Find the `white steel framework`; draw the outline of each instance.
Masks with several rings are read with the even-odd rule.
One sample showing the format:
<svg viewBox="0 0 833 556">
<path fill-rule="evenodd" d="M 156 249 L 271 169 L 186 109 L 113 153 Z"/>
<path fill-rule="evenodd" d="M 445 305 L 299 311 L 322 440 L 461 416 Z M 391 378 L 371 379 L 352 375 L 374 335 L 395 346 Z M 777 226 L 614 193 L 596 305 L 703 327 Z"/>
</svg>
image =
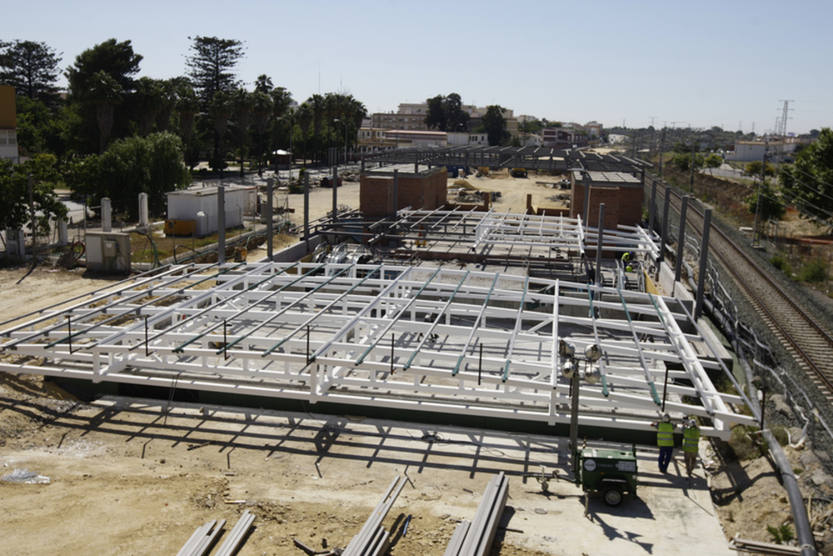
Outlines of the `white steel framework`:
<svg viewBox="0 0 833 556">
<path fill-rule="evenodd" d="M 580 353 L 587 345 L 598 344 L 604 356 L 599 360 L 600 385 L 581 384 L 580 425 L 649 431 L 660 410 L 664 377 L 668 375 L 666 409 L 675 415 L 697 415 L 710 419 L 703 434 L 725 437 L 732 423 L 751 423 L 751 418 L 733 411 L 729 405 L 742 403 L 741 397 L 717 392 L 706 370 L 721 370 L 721 363 L 687 312 L 672 299 L 639 292 L 497 272 L 461 269 L 459 265 L 329 264 L 301 262 L 172 266 L 154 275 L 132 280 L 67 307 L 51 310 L 1 331 L 0 349 L 5 352 L 0 371 L 283 398 L 534 421 L 552 424 L 569 422 L 569 380 L 561 376 L 557 345 L 564 338 Z"/>
</svg>

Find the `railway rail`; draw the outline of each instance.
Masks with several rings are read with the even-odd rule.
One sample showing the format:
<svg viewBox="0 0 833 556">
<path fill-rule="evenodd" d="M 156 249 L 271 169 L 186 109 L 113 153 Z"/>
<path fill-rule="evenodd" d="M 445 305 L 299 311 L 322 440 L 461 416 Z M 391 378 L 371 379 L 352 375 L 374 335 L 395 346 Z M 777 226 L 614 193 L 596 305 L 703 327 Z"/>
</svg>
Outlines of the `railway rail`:
<svg viewBox="0 0 833 556">
<path fill-rule="evenodd" d="M 722 265 L 732 276 L 738 287 L 746 296 L 757 313 L 827 400 L 833 402 L 833 336 L 779 284 L 771 277 L 771 271 L 766 270 L 741 247 L 717 226 L 712 226 L 709 244 L 711 251 Z M 695 203 L 688 203 L 687 223 L 701 235 L 704 213 Z M 671 188 L 670 204 L 679 214 L 683 195 Z M 665 186 L 657 179 L 657 198 L 664 202 Z"/>
</svg>

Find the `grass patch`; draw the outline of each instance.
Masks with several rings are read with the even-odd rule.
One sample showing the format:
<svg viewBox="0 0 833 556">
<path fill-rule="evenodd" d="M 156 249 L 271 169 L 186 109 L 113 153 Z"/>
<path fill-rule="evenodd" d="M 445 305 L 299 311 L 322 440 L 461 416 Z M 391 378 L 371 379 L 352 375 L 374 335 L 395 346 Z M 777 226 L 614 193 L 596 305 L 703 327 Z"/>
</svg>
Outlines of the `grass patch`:
<svg viewBox="0 0 833 556">
<path fill-rule="evenodd" d="M 822 258 L 815 258 L 806 262 L 801 268 L 798 275 L 800 280 L 806 282 L 822 282 L 827 279 L 828 271 L 828 261 Z"/>
</svg>

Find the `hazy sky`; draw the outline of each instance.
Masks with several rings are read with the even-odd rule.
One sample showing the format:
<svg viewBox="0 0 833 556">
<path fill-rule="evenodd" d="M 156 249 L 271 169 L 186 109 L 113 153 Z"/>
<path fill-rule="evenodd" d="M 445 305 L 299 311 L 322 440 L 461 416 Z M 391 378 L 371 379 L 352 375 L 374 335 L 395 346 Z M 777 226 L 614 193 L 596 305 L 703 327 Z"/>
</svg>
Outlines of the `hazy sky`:
<svg viewBox="0 0 833 556">
<path fill-rule="evenodd" d="M 245 41 L 247 55 L 238 68 L 239 77 L 249 85 L 264 72 L 277 84 L 288 88 L 299 103 L 317 91 L 348 91 L 365 104 L 369 112 L 395 110 L 399 102 L 419 102 L 438 93 L 459 92 L 466 104 L 500 104 L 520 114 L 582 122 L 597 120 L 607 125 L 668 125 L 704 127 L 714 125 L 760 131 L 772 129 L 784 98 L 794 100 L 787 131 L 801 132 L 833 124 L 833 1 L 745 1 L 735 0 L 688 2 L 638 0 L 506 2 L 449 0 L 304 2 L 202 1 L 26 2 L 3 0 L 0 40 L 21 39 L 44 41 L 63 54 L 63 66 L 70 65 L 81 51 L 106 39 L 131 40 L 135 51 L 143 56 L 141 75 L 162 78 L 183 74 L 191 36 L 211 35 Z"/>
</svg>

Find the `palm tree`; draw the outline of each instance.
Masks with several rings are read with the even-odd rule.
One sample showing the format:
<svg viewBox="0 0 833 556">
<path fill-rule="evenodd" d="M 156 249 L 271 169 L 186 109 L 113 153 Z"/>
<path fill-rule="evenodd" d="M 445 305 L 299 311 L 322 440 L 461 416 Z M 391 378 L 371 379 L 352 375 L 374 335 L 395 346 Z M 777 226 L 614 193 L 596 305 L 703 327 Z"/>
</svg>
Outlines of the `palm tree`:
<svg viewBox="0 0 833 556">
<path fill-rule="evenodd" d="M 97 71 L 90 82 L 89 97 L 94 103 L 96 108 L 96 117 L 99 133 L 99 152 L 103 152 L 108 142 L 113 126 L 115 105 L 122 101 L 123 90 L 121 86 L 112 76 L 103 71 Z"/>
</svg>

